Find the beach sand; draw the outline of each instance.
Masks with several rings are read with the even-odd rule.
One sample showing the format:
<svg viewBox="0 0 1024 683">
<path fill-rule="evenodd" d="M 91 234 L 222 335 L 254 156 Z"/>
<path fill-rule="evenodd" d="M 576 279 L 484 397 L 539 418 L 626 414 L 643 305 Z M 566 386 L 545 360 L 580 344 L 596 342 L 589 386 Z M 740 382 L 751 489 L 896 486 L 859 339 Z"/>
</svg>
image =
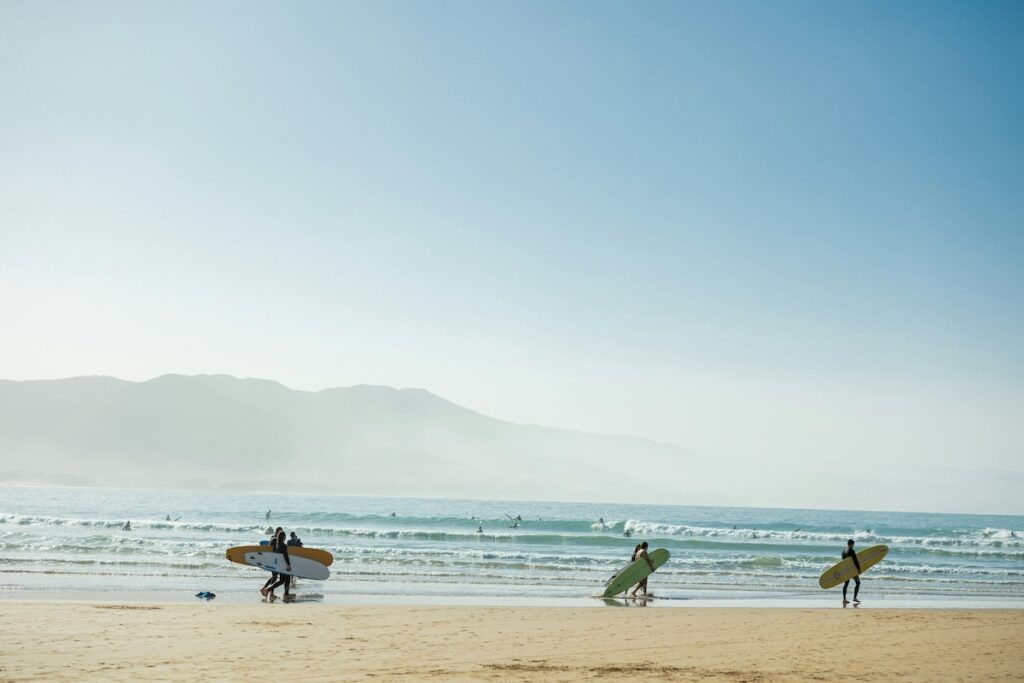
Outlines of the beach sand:
<svg viewBox="0 0 1024 683">
<path fill-rule="evenodd" d="M 635 681 L 827 681 L 843 679 L 859 681 L 1024 680 L 1024 610 L 926 610 L 697 608 L 641 609 L 533 607 L 343 606 L 292 604 L 219 604 L 215 602 L 198 604 L 0 602 L 3 635 L 0 644 L 0 681 L 201 681 L 205 680 L 380 681 Z"/>
</svg>

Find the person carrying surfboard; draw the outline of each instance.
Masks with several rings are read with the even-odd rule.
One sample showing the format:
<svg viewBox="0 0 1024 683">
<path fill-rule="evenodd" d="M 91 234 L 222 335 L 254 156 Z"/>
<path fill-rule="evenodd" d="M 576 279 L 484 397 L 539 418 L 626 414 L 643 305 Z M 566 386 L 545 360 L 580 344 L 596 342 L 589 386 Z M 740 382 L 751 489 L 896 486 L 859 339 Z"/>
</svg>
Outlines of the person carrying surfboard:
<svg viewBox="0 0 1024 683">
<path fill-rule="evenodd" d="M 631 561 L 635 561 L 642 558 L 647 562 L 652 572 L 656 569 L 647 552 L 648 544 L 645 540 L 635 548 Z M 631 595 L 636 598 L 637 591 L 642 589 L 645 596 L 647 595 L 648 577 L 644 577 L 637 585 Z"/>
<path fill-rule="evenodd" d="M 862 570 L 854 548 L 855 541 L 852 539 L 847 540 L 847 547 L 842 553 L 842 560 L 851 557 L 859 575 L 853 577 L 855 584 L 853 603 L 858 604 L 860 603 L 858 596 L 861 583 L 859 576 Z M 848 578 L 844 583 L 843 588 L 843 605 L 849 604 L 847 597 L 847 592 L 850 581 Z"/>
<path fill-rule="evenodd" d="M 269 545 L 271 552 L 277 552 L 276 547 L 278 534 L 283 533 L 283 528 L 279 527 L 275 530 L 272 528 L 268 527 L 268 533 L 270 537 Z M 261 595 L 265 597 L 272 591 L 270 587 L 276 583 L 279 577 L 278 573 L 272 571 L 271 576 L 260 590 Z"/>
<path fill-rule="evenodd" d="M 288 552 L 287 537 L 284 531 L 280 530 L 276 537 L 276 543 L 272 544 L 272 551 L 283 554 L 286 566 L 286 571 L 291 572 L 290 558 Z M 280 573 L 278 577 L 277 581 L 268 588 L 265 588 L 261 591 L 265 597 L 268 595 L 273 596 L 273 591 L 279 586 L 284 585 L 284 597 L 286 601 L 290 598 L 291 575 L 286 573 Z"/>
</svg>

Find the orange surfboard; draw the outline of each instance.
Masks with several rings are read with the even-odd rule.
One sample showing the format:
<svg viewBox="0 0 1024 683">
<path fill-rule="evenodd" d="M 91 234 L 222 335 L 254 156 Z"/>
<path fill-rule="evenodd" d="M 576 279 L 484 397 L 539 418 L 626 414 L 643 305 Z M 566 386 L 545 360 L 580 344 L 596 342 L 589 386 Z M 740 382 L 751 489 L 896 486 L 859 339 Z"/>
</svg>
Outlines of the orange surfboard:
<svg viewBox="0 0 1024 683">
<path fill-rule="evenodd" d="M 333 561 L 333 555 L 328 551 L 316 548 L 295 546 L 288 546 L 288 553 L 298 557 L 302 557 L 316 561 L 325 566 L 330 566 Z M 269 552 L 271 547 L 264 545 L 248 545 L 233 547 L 226 550 L 226 557 L 228 560 L 238 564 L 249 565 L 245 557 L 246 553 Z"/>
</svg>

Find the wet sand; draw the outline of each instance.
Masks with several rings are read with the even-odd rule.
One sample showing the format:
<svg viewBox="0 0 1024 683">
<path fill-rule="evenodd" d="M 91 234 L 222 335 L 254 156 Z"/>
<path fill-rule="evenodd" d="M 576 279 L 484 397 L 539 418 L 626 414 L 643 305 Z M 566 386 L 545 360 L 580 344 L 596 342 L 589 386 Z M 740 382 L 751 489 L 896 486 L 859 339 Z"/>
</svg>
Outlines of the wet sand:
<svg viewBox="0 0 1024 683">
<path fill-rule="evenodd" d="M 706 681 L 929 681 L 948 680 L 1005 681 L 1024 679 L 1024 610 L 766 609 L 724 608 L 620 609 L 545 607 L 334 606 L 301 604 L 218 604 L 214 602 L 193 604 L 0 602 L 4 634 L 0 642 L 0 681 L 196 681 L 200 680 L 427 681 Z"/>
</svg>

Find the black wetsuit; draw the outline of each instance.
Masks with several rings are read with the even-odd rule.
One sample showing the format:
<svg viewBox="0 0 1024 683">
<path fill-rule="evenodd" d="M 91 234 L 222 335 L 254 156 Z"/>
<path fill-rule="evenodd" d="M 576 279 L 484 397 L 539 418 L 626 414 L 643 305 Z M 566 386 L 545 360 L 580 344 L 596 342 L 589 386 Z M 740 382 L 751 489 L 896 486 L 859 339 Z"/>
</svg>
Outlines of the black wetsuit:
<svg viewBox="0 0 1024 683">
<path fill-rule="evenodd" d="M 278 580 L 269 588 L 272 591 L 282 584 L 284 587 L 284 594 L 288 596 L 290 592 L 291 574 L 278 574 Z M 274 546 L 274 551 L 283 554 L 286 563 L 290 566 L 290 558 L 288 552 L 288 548 L 286 543 L 276 543 Z"/>
<path fill-rule="evenodd" d="M 861 570 L 854 548 L 849 547 L 842 552 L 842 559 L 852 557 L 859 573 Z M 861 582 L 859 575 L 852 578 L 855 582 L 854 600 L 857 601 Z M 848 587 L 850 580 L 845 580 L 843 587 L 843 593 L 844 603 L 846 600 Z"/>
<path fill-rule="evenodd" d="M 277 581 L 279 577 L 278 572 L 271 572 L 271 576 L 265 583 L 263 589 L 266 590 L 272 590 L 271 588 Z M 270 540 L 269 546 L 270 552 L 276 552 L 276 547 L 277 543 L 276 536 Z"/>
</svg>

